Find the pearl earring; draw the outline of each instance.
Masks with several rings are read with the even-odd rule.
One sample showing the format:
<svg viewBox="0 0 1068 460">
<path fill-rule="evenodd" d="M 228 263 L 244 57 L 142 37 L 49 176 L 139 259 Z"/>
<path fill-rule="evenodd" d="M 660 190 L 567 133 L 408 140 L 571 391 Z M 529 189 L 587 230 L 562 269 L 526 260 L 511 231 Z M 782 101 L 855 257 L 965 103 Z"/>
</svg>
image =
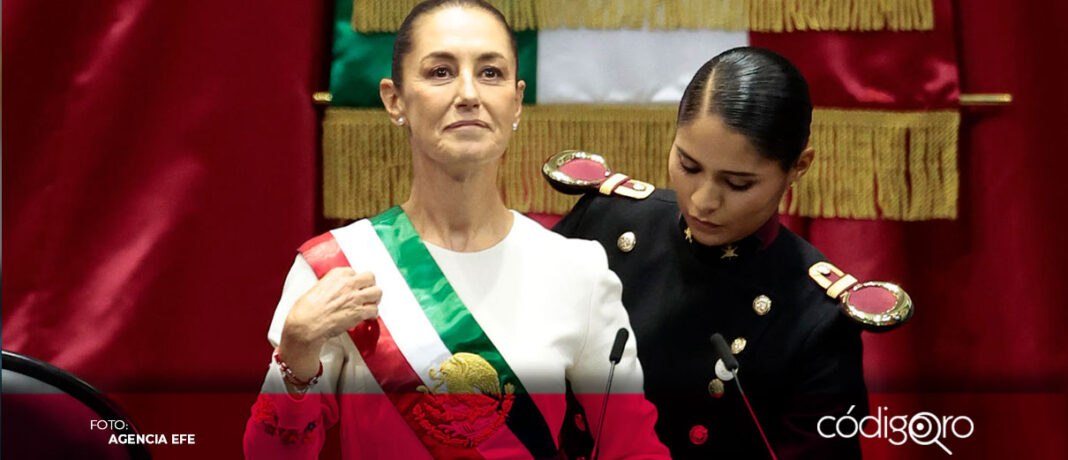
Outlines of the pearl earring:
<svg viewBox="0 0 1068 460">
<path fill-rule="evenodd" d="M 405 122 L 405 118 L 402 116 L 396 120 L 396 124 L 399 126 L 403 126 Z"/>
<path fill-rule="evenodd" d="M 513 131 L 517 131 L 518 129 L 518 124 L 519 126 L 518 120 L 517 122 L 513 122 L 512 127 L 513 127 Z"/>
</svg>

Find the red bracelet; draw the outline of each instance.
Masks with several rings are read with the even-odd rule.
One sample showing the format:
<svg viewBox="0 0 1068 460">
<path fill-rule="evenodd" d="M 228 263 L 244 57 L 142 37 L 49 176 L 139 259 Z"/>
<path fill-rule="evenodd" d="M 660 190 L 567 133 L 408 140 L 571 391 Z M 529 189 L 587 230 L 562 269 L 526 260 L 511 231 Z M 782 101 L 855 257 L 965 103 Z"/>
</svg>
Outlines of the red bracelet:
<svg viewBox="0 0 1068 460">
<path fill-rule="evenodd" d="M 311 386 L 316 384 L 323 373 L 323 367 L 320 360 L 317 374 L 313 377 L 307 380 L 302 380 L 295 376 L 295 375 L 285 361 L 283 361 L 279 353 L 276 351 L 273 357 L 275 362 L 279 365 L 284 381 L 292 386 L 299 391 L 304 392 Z"/>
</svg>

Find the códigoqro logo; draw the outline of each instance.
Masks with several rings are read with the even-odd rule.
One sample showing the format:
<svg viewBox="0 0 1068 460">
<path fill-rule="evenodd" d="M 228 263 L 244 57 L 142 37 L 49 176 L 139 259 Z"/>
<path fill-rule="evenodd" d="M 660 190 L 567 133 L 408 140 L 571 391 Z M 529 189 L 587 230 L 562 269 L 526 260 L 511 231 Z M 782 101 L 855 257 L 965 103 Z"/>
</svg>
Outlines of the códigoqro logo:
<svg viewBox="0 0 1068 460">
<path fill-rule="evenodd" d="M 882 412 L 889 407 L 879 407 L 876 415 L 869 415 L 858 419 L 850 415 L 855 406 L 850 406 L 846 414 L 840 417 L 826 416 L 820 418 L 817 423 L 817 430 L 822 437 L 827 438 L 841 437 L 850 438 L 860 435 L 866 438 L 876 438 L 885 439 L 894 445 L 900 446 L 909 441 L 922 446 L 936 444 L 948 454 L 953 454 L 943 441 L 951 436 L 960 439 L 969 438 L 974 432 L 974 422 L 968 416 L 944 416 L 940 418 L 931 412 L 922 412 L 909 416 L 904 415 L 888 416 Z"/>
</svg>

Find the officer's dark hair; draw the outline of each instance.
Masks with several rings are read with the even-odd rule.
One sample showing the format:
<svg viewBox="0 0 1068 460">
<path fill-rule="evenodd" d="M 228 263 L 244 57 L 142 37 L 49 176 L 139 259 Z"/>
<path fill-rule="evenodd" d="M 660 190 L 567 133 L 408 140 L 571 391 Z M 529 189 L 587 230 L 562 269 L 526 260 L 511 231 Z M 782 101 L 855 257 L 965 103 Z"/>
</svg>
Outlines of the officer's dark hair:
<svg viewBox="0 0 1068 460">
<path fill-rule="evenodd" d="M 789 170 L 796 162 L 809 140 L 812 108 L 807 82 L 796 67 L 784 57 L 766 49 L 751 47 L 740 47 L 725 51 L 703 65 L 686 88 L 679 106 L 676 127 L 686 126 L 700 115 L 718 115 L 728 127 L 744 135 L 764 158 L 778 161 L 784 171 Z"/>
<path fill-rule="evenodd" d="M 514 32 L 501 12 L 485 0 L 425 0 L 415 6 L 404 20 L 396 33 L 392 57 L 391 78 L 397 88 L 402 87 L 403 59 L 411 51 L 412 27 L 417 19 L 442 7 L 471 7 L 481 9 L 493 15 L 505 28 L 510 39 L 510 46 L 516 61 L 516 79 L 518 83 L 518 57 L 516 40 Z"/>
</svg>

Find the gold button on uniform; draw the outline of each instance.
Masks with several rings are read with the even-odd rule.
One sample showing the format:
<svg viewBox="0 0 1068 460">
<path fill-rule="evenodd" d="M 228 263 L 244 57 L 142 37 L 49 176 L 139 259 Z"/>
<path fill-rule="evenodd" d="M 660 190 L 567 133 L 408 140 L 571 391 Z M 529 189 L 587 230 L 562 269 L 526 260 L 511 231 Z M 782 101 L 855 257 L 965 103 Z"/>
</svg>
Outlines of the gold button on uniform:
<svg viewBox="0 0 1068 460">
<path fill-rule="evenodd" d="M 754 299 L 752 304 L 753 308 L 757 315 L 762 316 L 766 314 L 770 311 L 772 303 L 771 299 L 764 295 L 760 295 Z"/>
<path fill-rule="evenodd" d="M 724 384 L 722 380 L 718 378 L 714 378 L 709 382 L 708 388 L 709 394 L 713 397 L 718 398 L 722 396 L 725 390 Z"/>
<path fill-rule="evenodd" d="M 737 337 L 731 344 L 731 352 L 734 354 L 738 354 L 742 352 L 745 348 L 747 343 L 746 339 L 743 337 Z"/>
<path fill-rule="evenodd" d="M 624 252 L 631 252 L 634 248 L 636 244 L 636 235 L 632 232 L 628 231 L 620 235 L 617 241 L 617 245 L 620 250 Z"/>
</svg>

